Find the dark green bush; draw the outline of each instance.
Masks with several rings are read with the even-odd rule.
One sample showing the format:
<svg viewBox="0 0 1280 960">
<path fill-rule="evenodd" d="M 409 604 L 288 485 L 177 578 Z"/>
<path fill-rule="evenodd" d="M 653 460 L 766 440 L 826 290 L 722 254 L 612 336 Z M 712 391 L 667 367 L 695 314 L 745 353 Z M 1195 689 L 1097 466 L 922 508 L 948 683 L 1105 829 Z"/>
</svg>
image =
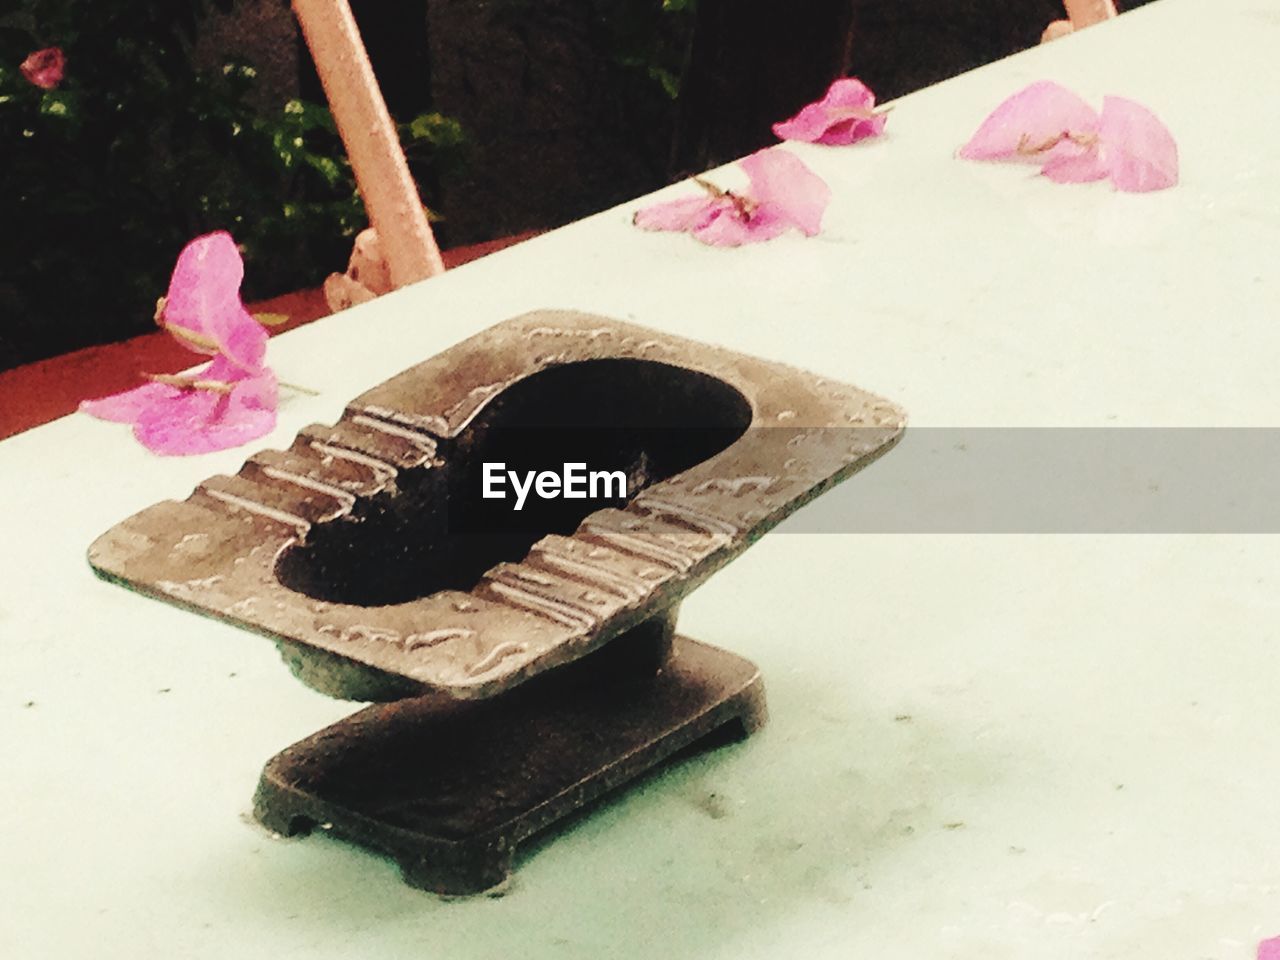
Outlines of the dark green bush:
<svg viewBox="0 0 1280 960">
<path fill-rule="evenodd" d="M 295 100 L 265 114 L 249 105 L 256 74 L 248 63 L 231 62 L 203 72 L 192 64 L 196 32 L 209 0 L 15 0 L 0 15 L 0 229 L 0 369 L 83 345 L 119 339 L 151 329 L 155 300 L 163 294 L 176 254 L 190 238 L 216 228 L 229 229 L 243 247 L 247 268 L 245 296 L 260 297 L 318 283 L 326 272 L 343 266 L 352 236 L 365 222 L 349 166 L 326 107 Z M 32 51 L 55 46 L 66 52 L 65 76 L 55 89 L 42 90 L 22 76 L 20 65 Z M 418 167 L 435 142 L 450 147 L 460 131 L 444 117 L 424 117 L 404 129 Z"/>
</svg>

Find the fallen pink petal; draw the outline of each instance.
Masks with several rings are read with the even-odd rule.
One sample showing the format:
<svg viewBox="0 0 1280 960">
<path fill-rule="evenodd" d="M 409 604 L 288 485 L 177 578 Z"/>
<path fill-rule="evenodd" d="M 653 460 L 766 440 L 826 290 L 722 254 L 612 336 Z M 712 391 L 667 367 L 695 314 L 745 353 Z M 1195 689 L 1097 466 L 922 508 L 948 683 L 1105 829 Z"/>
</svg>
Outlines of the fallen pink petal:
<svg viewBox="0 0 1280 960">
<path fill-rule="evenodd" d="M 819 233 L 823 216 L 830 200 L 831 189 L 797 157 L 785 150 L 770 148 L 745 157 L 739 164 L 748 176 L 749 186 L 741 193 L 722 189 L 699 179 L 706 195 L 682 198 L 653 205 L 637 212 L 633 220 L 636 226 L 648 230 L 688 232 L 701 242 L 717 246 L 735 246 L 772 239 L 793 228 L 810 237 Z"/>
<path fill-rule="evenodd" d="M 1100 115 L 1072 91 L 1047 80 L 1030 85 L 1004 101 L 983 122 L 976 133 L 958 152 L 965 159 L 1013 161 L 1039 163 L 1044 176 L 1058 183 L 1085 183 L 1109 178 L 1116 189 L 1128 192 L 1149 192 L 1175 186 L 1179 179 L 1178 149 L 1172 134 L 1149 109 L 1133 101 L 1112 95 L 1105 98 Z"/>
<path fill-rule="evenodd" d="M 119 394 L 82 402 L 79 410 L 101 419 L 132 424 L 135 437 L 150 450 L 161 455 L 191 455 L 235 447 L 265 435 L 275 427 L 278 387 L 275 375 L 264 363 L 267 334 L 244 307 L 239 294 L 244 264 L 231 236 L 219 231 L 193 240 L 180 253 L 160 315 L 160 323 L 190 350 L 215 356 L 206 367 L 188 374 L 153 376 L 150 382 Z"/>
<path fill-rule="evenodd" d="M 244 272 L 243 260 L 232 237 L 223 230 L 195 238 L 179 254 L 159 318 L 161 325 L 191 349 L 207 354 L 222 355 L 246 371 L 255 371 L 262 366 L 268 334 L 245 308 L 239 294 Z"/>
<path fill-rule="evenodd" d="M 80 410 L 101 419 L 132 424 L 135 437 L 152 452 L 163 455 L 187 455 L 211 452 L 241 445 L 269 433 L 276 424 L 277 382 L 269 368 L 250 375 L 219 358 L 204 369 L 172 380 L 187 380 L 191 385 L 151 382 L 123 393 L 81 403 Z"/>
<path fill-rule="evenodd" d="M 687 232 L 692 231 L 704 224 L 709 216 L 715 213 L 721 204 L 732 208 L 732 200 L 728 198 L 713 198 L 704 194 L 653 205 L 636 213 L 632 221 L 645 230 Z"/>
<path fill-rule="evenodd" d="M 1257 951 L 1257 960 L 1280 960 L 1280 937 L 1274 937 L 1259 943 Z"/>
<path fill-rule="evenodd" d="M 224 383 L 229 393 L 233 381 L 245 378 L 247 374 L 224 359 L 219 357 L 204 367 L 187 375 L 154 379 L 135 388 L 101 398 L 82 401 L 79 409 L 100 419 L 124 423 L 133 423 L 146 410 L 158 403 L 162 403 L 193 387 L 185 387 L 160 381 L 160 379 L 180 381 L 184 383 Z"/>
<path fill-rule="evenodd" d="M 1041 171 L 1045 176 L 1057 183 L 1079 183 L 1090 182 L 1106 178 L 1110 172 L 1101 155 L 1100 149 L 1096 146 L 1079 154 L 1053 157 L 1045 162 Z"/>
<path fill-rule="evenodd" d="M 1051 81 L 1038 81 L 1006 99 L 984 120 L 973 136 L 959 151 L 960 158 L 975 160 L 1011 160 L 1036 163 L 1063 156 L 1075 156 L 1088 148 L 1080 143 L 1096 135 L 1099 124 L 1098 113 L 1075 93 Z"/>
<path fill-rule="evenodd" d="M 1133 192 L 1146 192 L 1164 189 L 1176 185 L 1179 178 L 1178 150 L 1172 135 L 1156 116 L 1143 106 L 1125 98 L 1109 96 L 1104 99 L 1099 130 L 1099 139 L 1111 179 L 1118 189 Z"/>
<path fill-rule="evenodd" d="M 749 193 L 759 205 L 759 212 L 774 216 L 795 226 L 809 237 L 820 233 L 822 219 L 831 197 L 831 191 L 827 184 L 792 153 L 778 149 L 767 149 L 744 158 L 740 163 L 750 179 Z"/>
<path fill-rule="evenodd" d="M 50 47 L 31 53 L 20 66 L 20 71 L 26 80 L 40 89 L 51 90 L 59 86 L 64 77 L 66 58 L 60 47 Z"/>
<path fill-rule="evenodd" d="M 785 121 L 773 125 L 772 130 L 781 139 L 832 145 L 847 145 L 882 134 L 886 124 L 888 114 L 875 112 L 875 94 L 857 78 L 841 78 L 832 84 L 823 98 L 802 108 L 796 115 Z"/>
<path fill-rule="evenodd" d="M 170 402 L 154 405 L 140 415 L 134 425 L 135 436 L 152 451 L 164 455 L 186 455 L 203 453 L 236 447 L 265 435 L 274 428 L 276 421 L 277 386 L 274 374 L 267 370 L 232 384 L 230 393 L 197 390 L 183 391 L 182 396 Z"/>
</svg>

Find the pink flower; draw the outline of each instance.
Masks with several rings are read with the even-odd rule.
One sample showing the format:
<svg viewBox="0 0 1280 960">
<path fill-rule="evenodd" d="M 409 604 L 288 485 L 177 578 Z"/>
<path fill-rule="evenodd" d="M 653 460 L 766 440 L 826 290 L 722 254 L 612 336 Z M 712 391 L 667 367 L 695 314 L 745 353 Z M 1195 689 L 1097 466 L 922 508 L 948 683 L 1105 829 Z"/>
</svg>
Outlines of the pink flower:
<svg viewBox="0 0 1280 960">
<path fill-rule="evenodd" d="M 160 455 L 184 455 L 204 453 L 240 446 L 273 430 L 276 421 L 277 381 L 269 367 L 250 375 L 220 356 L 204 369 L 188 376 L 158 377 L 152 382 L 116 395 L 82 402 L 79 409 L 100 419 L 132 424 L 135 437 L 147 448 Z"/>
<path fill-rule="evenodd" d="M 31 53 L 20 66 L 21 73 L 30 83 L 44 90 L 55 89 L 63 79 L 65 67 L 65 56 L 60 47 L 50 47 Z"/>
<path fill-rule="evenodd" d="M 1006 99 L 986 118 L 971 139 L 958 151 L 961 158 L 977 160 L 1013 160 L 1040 164 L 1055 156 L 1077 156 L 1087 148 L 1077 141 L 1096 137 L 1099 121 L 1097 112 L 1075 93 L 1051 81 L 1039 81 Z"/>
<path fill-rule="evenodd" d="M 1041 173 L 1057 183 L 1079 183 L 1109 178 L 1117 189 L 1132 192 L 1147 192 L 1171 187 L 1178 182 L 1177 145 L 1167 128 L 1146 108 L 1125 98 L 1106 96 L 1101 114 L 1072 92 L 1052 82 L 1040 81 L 1009 97 L 986 118 L 972 138 L 958 151 L 961 158 L 980 160 L 1003 160 L 1041 164 Z"/>
<path fill-rule="evenodd" d="M 785 150 L 770 148 L 745 157 L 739 164 L 748 176 L 749 186 L 742 194 L 724 190 L 700 178 L 693 178 L 707 194 L 657 204 L 636 212 L 633 222 L 642 229 L 689 232 L 697 239 L 710 245 L 733 246 L 773 239 L 793 227 L 811 237 L 820 232 L 822 218 L 831 196 L 830 188 L 798 158 Z"/>
<path fill-rule="evenodd" d="M 201 353 L 223 356 L 245 371 L 254 372 L 262 367 L 268 336 L 266 331 L 245 309 L 239 293 L 244 271 L 242 258 L 231 235 L 223 230 L 195 238 L 180 253 L 157 319 L 160 325 L 186 346 Z"/>
<path fill-rule="evenodd" d="M 1280 960 L 1280 937 L 1276 937 L 1260 942 L 1257 951 L 1257 960 Z"/>
<path fill-rule="evenodd" d="M 1116 187 L 1122 190 L 1137 192 L 1154 191 L 1177 185 L 1179 174 L 1177 145 L 1171 134 L 1155 115 L 1138 103 L 1119 97 L 1109 96 L 1104 99 L 1099 132 L 1100 157 Z"/>
<path fill-rule="evenodd" d="M 244 266 L 230 234 L 221 231 L 197 238 L 187 245 L 178 258 L 167 295 L 162 301 L 157 321 L 187 347 L 215 357 L 210 364 L 191 375 L 153 376 L 149 383 L 119 394 L 81 403 L 80 409 L 98 418 L 132 424 L 135 436 L 153 452 L 165 455 L 198 454 L 237 446 L 268 433 L 276 424 L 277 381 L 271 370 L 263 365 L 267 333 L 243 307 L 239 293 Z"/>
<path fill-rule="evenodd" d="M 884 112 L 875 113 L 875 94 L 855 77 L 835 80 L 822 99 L 804 107 L 792 118 L 773 125 L 772 130 L 779 138 L 832 145 L 847 145 L 882 133 L 888 117 Z"/>
</svg>

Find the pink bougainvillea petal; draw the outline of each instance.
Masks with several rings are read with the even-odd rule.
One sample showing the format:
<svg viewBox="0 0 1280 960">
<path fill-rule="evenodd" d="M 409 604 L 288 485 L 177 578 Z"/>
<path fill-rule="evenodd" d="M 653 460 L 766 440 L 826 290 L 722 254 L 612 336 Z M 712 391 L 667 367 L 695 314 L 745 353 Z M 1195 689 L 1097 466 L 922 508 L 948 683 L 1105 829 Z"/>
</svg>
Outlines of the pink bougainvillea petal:
<svg viewBox="0 0 1280 960">
<path fill-rule="evenodd" d="M 1101 156 L 1101 151 L 1096 147 L 1074 155 L 1051 157 L 1043 166 L 1041 172 L 1056 183 L 1077 183 L 1090 182 L 1106 178 L 1111 172 Z"/>
<path fill-rule="evenodd" d="M 152 451 L 164 455 L 182 455 L 208 452 L 234 447 L 258 438 L 275 427 L 278 389 L 276 378 L 267 367 L 251 375 L 220 356 L 204 368 L 186 375 L 187 380 L 207 384 L 221 384 L 225 389 L 192 386 L 182 387 L 166 383 L 152 382 L 116 395 L 82 402 L 79 409 L 100 419 L 133 424 L 135 436 Z"/>
<path fill-rule="evenodd" d="M 696 240 L 712 246 L 735 247 L 766 238 L 755 233 L 747 222 L 730 210 L 726 211 L 717 210 L 705 221 L 690 231 Z"/>
<path fill-rule="evenodd" d="M 830 187 L 794 154 L 782 149 L 770 148 L 745 157 L 740 164 L 750 178 L 749 196 L 758 204 L 757 216 L 762 230 L 772 230 L 771 217 L 796 227 L 810 237 L 820 233 L 822 219 L 831 197 Z"/>
<path fill-rule="evenodd" d="M 51 90 L 59 86 L 64 76 L 66 62 L 64 52 L 58 47 L 50 47 L 31 53 L 20 66 L 20 71 L 26 80 L 40 89 Z"/>
<path fill-rule="evenodd" d="M 1136 102 L 1121 97 L 1109 96 L 1104 99 L 1099 128 L 1099 138 L 1112 181 L 1118 189 L 1133 192 L 1147 192 L 1175 186 L 1180 178 L 1177 146 L 1171 133 L 1151 111 Z"/>
<path fill-rule="evenodd" d="M 732 208 L 718 212 L 705 223 L 693 231 L 693 236 L 703 242 L 711 245 L 733 247 L 755 242 L 760 242 L 775 238 L 789 229 L 790 224 L 763 209 L 756 210 L 749 219 L 745 219 Z"/>
<path fill-rule="evenodd" d="M 186 346 L 214 357 L 203 369 L 180 375 L 153 377 L 151 382 L 119 394 L 83 402 L 79 409 L 100 419 L 132 423 L 135 437 L 154 453 L 166 455 L 197 454 L 234 447 L 261 437 L 275 427 L 278 386 L 274 373 L 263 365 L 267 334 L 245 309 L 238 294 L 244 267 L 231 235 L 220 232 L 200 237 L 188 244 L 179 256 L 163 306 L 163 325 Z"/>
<path fill-rule="evenodd" d="M 834 123 L 816 142 L 825 145 L 848 145 L 883 134 L 889 116 L 885 113 L 881 113 L 868 118 L 849 117 Z"/>
<path fill-rule="evenodd" d="M 199 389 L 176 391 L 180 396 L 152 406 L 142 412 L 134 423 L 134 435 L 149 449 L 161 455 L 192 455 L 231 448 L 259 438 L 275 428 L 277 387 L 274 375 L 267 369 L 255 375 L 233 383 L 230 393 Z"/>
<path fill-rule="evenodd" d="M 1051 81 L 1038 81 L 1006 99 L 985 119 L 973 136 L 959 151 L 959 157 L 975 160 L 1021 160 L 1038 163 L 1064 156 L 1074 156 L 1087 149 L 1065 138 L 1069 134 L 1087 138 L 1097 132 L 1099 124 L 1098 113 L 1075 93 Z"/>
<path fill-rule="evenodd" d="M 1263 941 L 1258 944 L 1257 955 L 1257 960 L 1280 960 L 1280 936 Z"/>
<path fill-rule="evenodd" d="M 219 355 L 212 360 L 208 365 L 192 374 L 194 378 L 223 381 L 236 381 L 248 378 L 253 375 L 248 372 L 223 356 Z"/>
<path fill-rule="evenodd" d="M 739 193 L 723 191 L 704 182 L 700 186 L 717 193 L 663 202 L 638 211 L 633 218 L 634 224 L 644 229 L 688 232 L 701 242 L 717 246 L 735 246 L 772 239 L 794 227 L 811 236 L 819 232 L 822 218 L 831 196 L 830 188 L 798 158 L 784 150 L 773 148 L 749 156 L 740 162 L 749 179 L 749 188 Z"/>
<path fill-rule="evenodd" d="M 138 387 L 106 397 L 81 401 L 79 406 L 80 410 L 96 418 L 113 422 L 132 423 L 145 411 L 157 405 L 174 399 L 183 392 L 174 387 L 158 383 L 147 383 Z"/>
<path fill-rule="evenodd" d="M 871 111 L 876 106 L 876 96 L 860 79 L 850 77 L 835 80 L 819 103 L 832 108 L 853 108 Z"/>
<path fill-rule="evenodd" d="M 703 195 L 662 202 L 638 211 L 633 218 L 635 225 L 647 230 L 662 231 L 692 231 L 707 221 L 719 203 L 732 207 L 731 201 Z"/>
<path fill-rule="evenodd" d="M 1150 110 L 1134 101 L 1108 95 L 1099 115 L 1074 93 L 1048 81 L 1032 84 L 1003 102 L 985 121 L 959 154 L 963 158 L 1018 160 L 1041 163 L 1044 175 L 1058 183 L 1076 183 L 1094 181 L 1109 177 L 1117 189 L 1134 192 L 1161 190 L 1176 185 L 1179 177 L 1178 150 L 1172 134 Z"/>
<path fill-rule="evenodd" d="M 773 132 L 781 139 L 818 143 L 828 145 L 845 145 L 882 134 L 888 115 L 874 113 L 875 95 L 865 84 L 855 78 L 841 78 L 833 83 L 823 98 L 802 108 L 795 116 L 772 126 Z"/>
<path fill-rule="evenodd" d="M 136 438 L 152 452 L 163 455 L 183 455 L 209 452 L 219 448 L 209 445 L 206 426 L 229 408 L 230 395 L 201 390 L 183 391 L 165 403 L 154 405 L 142 411 L 134 422 L 133 431 Z"/>
<path fill-rule="evenodd" d="M 244 308 L 239 292 L 244 272 L 243 261 L 232 237 L 223 230 L 199 237 L 187 244 L 178 257 L 163 308 L 163 325 L 186 345 L 201 352 L 221 354 L 246 371 L 255 371 L 261 367 L 265 355 L 267 332 Z"/>
<path fill-rule="evenodd" d="M 251 372 L 262 369 L 269 335 L 264 327 L 240 304 L 236 310 L 227 312 L 214 319 L 211 326 L 222 345 L 221 354 L 245 370 Z"/>
</svg>

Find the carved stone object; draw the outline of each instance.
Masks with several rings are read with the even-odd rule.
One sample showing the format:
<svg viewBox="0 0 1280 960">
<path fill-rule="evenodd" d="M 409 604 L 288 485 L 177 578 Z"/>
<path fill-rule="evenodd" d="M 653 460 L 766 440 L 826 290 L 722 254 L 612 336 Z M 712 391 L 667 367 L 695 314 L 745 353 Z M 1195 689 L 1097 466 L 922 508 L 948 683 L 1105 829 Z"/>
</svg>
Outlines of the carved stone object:
<svg viewBox="0 0 1280 960">
<path fill-rule="evenodd" d="M 718 730 L 747 734 L 764 721 L 763 693 L 756 668 L 741 658 L 674 633 L 680 600 L 795 509 L 889 450 L 904 430 L 904 414 L 890 401 L 798 370 L 613 320 L 576 313 L 540 311 L 500 323 L 352 400 L 336 425 L 306 427 L 288 450 L 255 453 L 236 475 L 211 477 L 184 501 L 160 503 L 119 524 L 91 546 L 90 561 L 102 577 L 273 637 L 299 678 L 332 696 L 382 701 L 282 752 L 265 768 L 255 804 L 258 818 L 284 834 L 318 825 L 396 858 L 409 883 L 446 893 L 473 893 L 503 882 L 520 841 Z M 579 465 L 626 478 L 625 488 L 598 497 L 531 496 L 523 503 L 481 495 L 500 465 L 514 476 Z"/>
</svg>

